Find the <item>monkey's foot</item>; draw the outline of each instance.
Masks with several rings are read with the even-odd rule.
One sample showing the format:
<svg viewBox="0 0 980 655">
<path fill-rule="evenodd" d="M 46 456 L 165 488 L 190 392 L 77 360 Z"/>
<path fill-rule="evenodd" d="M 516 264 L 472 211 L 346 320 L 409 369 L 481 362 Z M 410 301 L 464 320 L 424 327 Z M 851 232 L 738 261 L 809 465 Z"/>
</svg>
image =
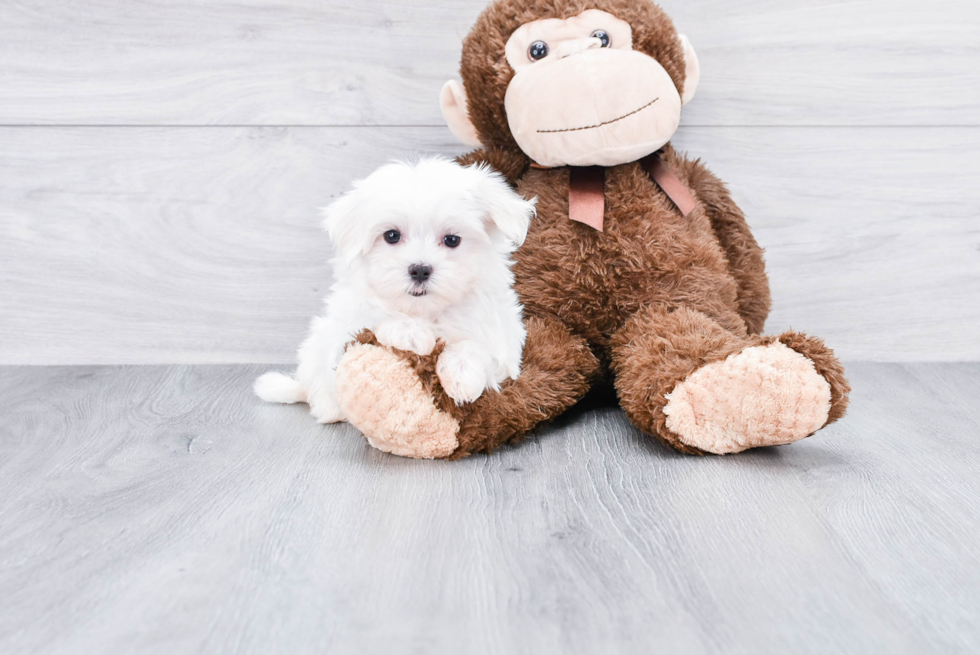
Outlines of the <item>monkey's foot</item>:
<svg viewBox="0 0 980 655">
<path fill-rule="evenodd" d="M 811 349 L 829 353 L 820 342 L 800 335 L 788 334 L 771 343 L 747 348 L 722 360 L 701 367 L 675 386 L 663 411 L 666 416 L 666 425 L 683 443 L 703 451 L 716 454 L 736 453 L 755 447 L 787 444 L 809 436 L 828 423 L 835 408 L 841 415 L 846 404 L 846 388 L 835 406 L 831 384 L 812 359 L 801 353 Z M 843 371 L 830 352 L 830 357 L 838 369 L 842 380 Z"/>
<path fill-rule="evenodd" d="M 436 407 L 431 390 L 426 389 L 409 359 L 383 347 L 364 342 L 372 339 L 365 339 L 348 348 L 337 369 L 336 376 L 339 403 L 348 421 L 363 433 L 372 447 L 395 455 L 419 459 L 446 458 L 458 449 L 459 424 L 456 419 Z"/>
</svg>

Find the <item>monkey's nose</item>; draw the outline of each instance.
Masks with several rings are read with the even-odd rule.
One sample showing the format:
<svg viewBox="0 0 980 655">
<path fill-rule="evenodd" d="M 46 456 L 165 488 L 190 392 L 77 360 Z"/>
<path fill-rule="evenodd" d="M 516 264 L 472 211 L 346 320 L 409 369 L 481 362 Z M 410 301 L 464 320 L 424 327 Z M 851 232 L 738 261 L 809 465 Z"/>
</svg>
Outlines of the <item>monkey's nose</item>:
<svg viewBox="0 0 980 655">
<path fill-rule="evenodd" d="M 562 59 L 594 49 L 602 47 L 602 41 L 598 38 L 594 37 L 590 37 L 585 39 L 578 39 L 567 41 L 559 45 L 557 55 Z"/>
<path fill-rule="evenodd" d="M 431 266 L 420 264 L 413 264 L 408 268 L 409 277 L 417 284 L 423 284 L 430 278 L 433 270 Z"/>
</svg>

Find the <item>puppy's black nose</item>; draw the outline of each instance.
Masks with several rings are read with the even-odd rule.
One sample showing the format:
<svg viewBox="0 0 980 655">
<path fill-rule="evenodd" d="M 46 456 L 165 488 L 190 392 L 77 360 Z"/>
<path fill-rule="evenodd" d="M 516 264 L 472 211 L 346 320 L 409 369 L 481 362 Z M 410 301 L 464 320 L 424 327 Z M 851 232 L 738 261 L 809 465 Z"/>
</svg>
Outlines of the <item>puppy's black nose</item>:
<svg viewBox="0 0 980 655">
<path fill-rule="evenodd" d="M 431 266 L 420 264 L 414 264 L 409 267 L 408 271 L 410 277 L 415 283 L 420 284 L 425 283 L 431 276 L 433 270 Z"/>
</svg>

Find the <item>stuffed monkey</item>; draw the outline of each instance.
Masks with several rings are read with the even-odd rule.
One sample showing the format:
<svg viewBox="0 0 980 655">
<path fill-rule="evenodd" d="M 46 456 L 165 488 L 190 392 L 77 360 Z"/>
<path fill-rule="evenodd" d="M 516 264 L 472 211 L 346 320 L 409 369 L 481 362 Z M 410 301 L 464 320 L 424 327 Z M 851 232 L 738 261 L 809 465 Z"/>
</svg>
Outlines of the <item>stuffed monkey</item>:
<svg viewBox="0 0 980 655">
<path fill-rule="evenodd" d="M 477 150 L 460 158 L 461 164 L 488 163 L 507 177 L 526 198 L 538 197 L 538 214 L 515 261 L 516 288 L 524 307 L 528 333 L 521 376 L 470 404 L 458 407 L 441 389 L 434 371 L 439 352 L 424 357 L 383 347 L 366 331 L 350 346 L 336 374 L 341 403 L 347 417 L 377 449 L 413 458 L 459 458 L 525 437 L 536 425 L 562 414 L 602 380 L 613 381 L 622 410 L 637 427 L 678 451 L 693 454 L 725 454 L 801 440 L 844 415 L 849 391 L 842 366 L 821 340 L 795 332 L 761 336 L 771 303 L 762 252 L 723 183 L 702 165 L 674 151 L 669 143 L 698 84 L 699 68 L 695 51 L 660 8 L 649 0 L 497 0 L 486 9 L 464 42 L 461 72 L 463 83 L 447 83 L 440 102 L 453 134 Z"/>
</svg>

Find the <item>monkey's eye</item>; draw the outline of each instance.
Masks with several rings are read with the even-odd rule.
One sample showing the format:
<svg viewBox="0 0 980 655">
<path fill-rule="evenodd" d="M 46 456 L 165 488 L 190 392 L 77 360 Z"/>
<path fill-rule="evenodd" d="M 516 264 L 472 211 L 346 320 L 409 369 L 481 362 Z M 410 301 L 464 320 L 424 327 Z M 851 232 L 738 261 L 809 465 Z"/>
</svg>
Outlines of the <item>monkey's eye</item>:
<svg viewBox="0 0 980 655">
<path fill-rule="evenodd" d="M 547 43 L 543 41 L 536 41 L 529 46 L 528 55 L 532 61 L 538 61 L 548 56 L 550 49 Z"/>
<path fill-rule="evenodd" d="M 591 35 L 592 38 L 597 38 L 601 40 L 603 48 L 608 48 L 611 44 L 611 39 L 607 32 L 603 30 L 595 30 Z"/>
<path fill-rule="evenodd" d="M 448 235 L 443 238 L 443 244 L 450 248 L 455 248 L 459 246 L 461 242 L 461 237 L 454 235 Z"/>
<path fill-rule="evenodd" d="M 384 240 L 389 244 L 394 245 L 400 241 L 401 235 L 398 230 L 390 230 L 384 233 Z"/>
</svg>

